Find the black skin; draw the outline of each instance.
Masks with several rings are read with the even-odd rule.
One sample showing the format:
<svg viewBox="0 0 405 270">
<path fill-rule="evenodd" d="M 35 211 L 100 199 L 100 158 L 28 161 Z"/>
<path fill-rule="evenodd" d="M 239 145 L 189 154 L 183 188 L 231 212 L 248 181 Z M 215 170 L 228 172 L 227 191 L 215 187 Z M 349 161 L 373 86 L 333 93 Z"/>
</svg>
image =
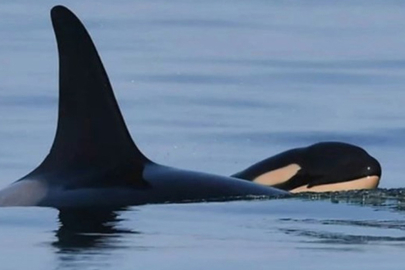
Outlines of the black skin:
<svg viewBox="0 0 405 270">
<path fill-rule="evenodd" d="M 154 203 L 172 203 L 198 201 L 217 201 L 241 199 L 251 195 L 271 197 L 289 194 L 284 191 L 233 178 L 171 168 L 154 163 L 141 153 L 131 138 L 115 98 L 106 72 L 90 36 L 81 22 L 69 9 L 58 5 L 50 11 L 57 42 L 59 55 L 59 108 L 57 132 L 51 149 L 48 155 L 40 165 L 30 173 L 18 181 L 41 181 L 49 190 L 45 197 L 34 205 L 54 207 L 59 209 L 81 207 L 118 207 Z"/>
<path fill-rule="evenodd" d="M 340 142 L 320 142 L 307 147 L 294 149 L 286 151 L 261 161 L 236 174 L 231 177 L 252 181 L 259 176 L 270 171 L 284 167 L 296 163 L 302 168 L 291 178 L 286 182 L 273 186 L 284 190 L 292 190 L 295 188 L 306 185 L 310 188 L 314 186 L 328 184 L 344 182 L 368 176 L 376 176 L 381 177 L 381 167 L 378 161 L 367 153 L 365 150 L 357 146 Z"/>
<path fill-rule="evenodd" d="M 252 195 L 269 197 L 290 195 L 282 190 L 250 182 L 256 175 L 273 168 L 294 163 L 300 164 L 303 169 L 291 182 L 301 182 L 308 174 L 317 176 L 309 184 L 314 185 L 327 181 L 335 181 L 324 173 L 330 165 L 324 156 L 340 156 L 343 144 L 330 152 L 316 146 L 305 156 L 305 148 L 288 151 L 259 163 L 232 177 L 227 177 L 166 167 L 155 163 L 142 154 L 133 141 L 124 122 L 107 75 L 92 40 L 83 25 L 75 15 L 65 7 L 57 6 L 50 11 L 57 41 L 59 56 L 59 110 L 57 131 L 50 153 L 37 168 L 11 186 L 12 193 L 7 193 L 10 189 L 2 190 L 0 201 L 6 202 L 14 201 L 16 205 L 33 205 L 53 207 L 60 209 L 95 207 L 111 208 L 154 203 L 171 203 L 205 201 L 222 201 L 240 199 L 245 199 Z M 25 202 L 24 197 L 13 200 L 16 194 L 24 194 L 27 190 L 23 188 L 35 182 L 45 187 L 46 194 L 36 197 Z M 362 166 L 354 166 L 357 171 Z M 287 190 L 291 187 L 279 187 Z"/>
</svg>

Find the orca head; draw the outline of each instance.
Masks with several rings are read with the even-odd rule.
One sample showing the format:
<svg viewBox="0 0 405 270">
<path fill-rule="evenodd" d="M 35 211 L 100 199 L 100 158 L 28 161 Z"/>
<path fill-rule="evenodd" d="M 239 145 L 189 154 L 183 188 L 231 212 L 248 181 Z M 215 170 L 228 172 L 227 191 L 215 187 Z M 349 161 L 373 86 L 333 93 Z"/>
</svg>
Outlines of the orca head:
<svg viewBox="0 0 405 270">
<path fill-rule="evenodd" d="M 295 193 L 298 192 L 323 192 L 343 190 L 366 189 L 377 188 L 381 174 L 381 167 L 378 161 L 363 149 L 357 146 L 340 142 L 321 142 L 308 147 L 292 149 L 278 154 L 258 162 L 244 170 L 231 176 L 233 177 L 252 181 L 263 185 L 270 186 Z"/>
<path fill-rule="evenodd" d="M 366 189 L 372 189 L 377 187 L 382 173 L 380 163 L 363 149 L 357 146 L 340 142 L 321 142 L 301 149 L 297 163 L 300 167 L 296 174 L 287 181 L 275 187 L 287 189 L 293 193 L 300 192 L 319 192 L 336 191 Z"/>
</svg>

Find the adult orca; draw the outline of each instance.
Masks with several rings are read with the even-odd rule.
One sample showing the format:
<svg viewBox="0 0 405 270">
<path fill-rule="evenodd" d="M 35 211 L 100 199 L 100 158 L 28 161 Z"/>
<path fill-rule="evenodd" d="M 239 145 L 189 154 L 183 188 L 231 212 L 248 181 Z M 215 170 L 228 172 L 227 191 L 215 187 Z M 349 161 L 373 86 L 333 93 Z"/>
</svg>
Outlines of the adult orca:
<svg viewBox="0 0 405 270">
<path fill-rule="evenodd" d="M 381 167 L 378 161 L 363 149 L 357 146 L 341 142 L 322 142 L 311 145 L 307 147 L 292 149 L 261 161 L 231 176 L 233 177 L 243 179 L 289 191 L 293 193 L 304 192 L 315 192 L 336 191 L 366 189 L 372 189 L 378 186 L 381 175 Z"/>
<path fill-rule="evenodd" d="M 71 11 L 62 6 L 56 6 L 51 11 L 51 18 L 56 37 L 59 56 L 59 106 L 57 130 L 54 141 L 49 153 L 41 164 L 29 174 L 0 191 L 0 206 L 43 206 L 61 209 L 84 207 L 119 207 L 155 203 L 174 203 L 196 201 L 219 201 L 246 198 L 250 196 L 260 196 L 271 197 L 289 195 L 285 191 L 234 178 L 172 168 L 160 165 L 150 160 L 141 153 L 131 138 L 117 104 L 107 75 L 92 40 L 81 22 Z"/>
</svg>

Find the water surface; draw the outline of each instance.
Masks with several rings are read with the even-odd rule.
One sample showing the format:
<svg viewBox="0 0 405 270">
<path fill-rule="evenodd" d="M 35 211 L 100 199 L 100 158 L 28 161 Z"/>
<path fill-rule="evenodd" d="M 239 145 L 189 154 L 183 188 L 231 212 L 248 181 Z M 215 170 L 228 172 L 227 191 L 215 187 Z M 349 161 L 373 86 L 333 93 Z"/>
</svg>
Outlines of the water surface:
<svg viewBox="0 0 405 270">
<path fill-rule="evenodd" d="M 402 269 L 401 255 L 404 251 L 404 234 L 403 157 L 405 126 L 405 73 L 405 15 L 402 1 L 308 1 L 297 3 L 293 1 L 123 1 L 118 3 L 108 1 L 65 3 L 82 19 L 92 35 L 102 57 L 132 136 L 146 155 L 155 161 L 177 167 L 229 175 L 259 160 L 284 150 L 321 141 L 338 140 L 361 145 L 382 162 L 383 172 L 382 189 L 374 192 L 359 192 L 318 196 L 302 196 L 292 199 L 136 207 L 107 215 L 96 225 L 86 223 L 86 218 L 77 216 L 77 222 L 61 225 L 57 210 L 34 208 L 0 209 L 2 269 L 132 269 L 136 267 L 154 269 L 204 269 L 208 268 L 239 269 L 361 269 Z M 23 176 L 40 163 L 49 150 L 56 129 L 57 95 L 57 53 L 49 16 L 53 2 L 3 1 L 0 5 L 0 149 L 1 188 Z"/>
</svg>

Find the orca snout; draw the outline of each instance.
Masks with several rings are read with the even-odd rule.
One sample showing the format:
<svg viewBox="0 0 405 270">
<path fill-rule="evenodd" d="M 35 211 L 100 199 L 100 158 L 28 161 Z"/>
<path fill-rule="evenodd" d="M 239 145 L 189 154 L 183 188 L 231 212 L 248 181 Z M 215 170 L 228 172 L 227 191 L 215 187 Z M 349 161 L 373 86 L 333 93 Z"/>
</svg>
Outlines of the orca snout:
<svg viewBox="0 0 405 270">
<path fill-rule="evenodd" d="M 365 172 L 366 176 L 378 176 L 380 179 L 382 174 L 382 169 L 380 164 L 377 159 L 369 155 L 369 159 L 366 166 Z"/>
<path fill-rule="evenodd" d="M 336 191 L 370 189 L 377 188 L 382 174 L 381 164 L 376 159 L 361 148 L 350 144 L 334 142 L 317 143 L 311 146 L 306 149 L 305 160 L 303 167 L 308 184 L 292 189 L 291 192 L 315 192 Z"/>
</svg>

